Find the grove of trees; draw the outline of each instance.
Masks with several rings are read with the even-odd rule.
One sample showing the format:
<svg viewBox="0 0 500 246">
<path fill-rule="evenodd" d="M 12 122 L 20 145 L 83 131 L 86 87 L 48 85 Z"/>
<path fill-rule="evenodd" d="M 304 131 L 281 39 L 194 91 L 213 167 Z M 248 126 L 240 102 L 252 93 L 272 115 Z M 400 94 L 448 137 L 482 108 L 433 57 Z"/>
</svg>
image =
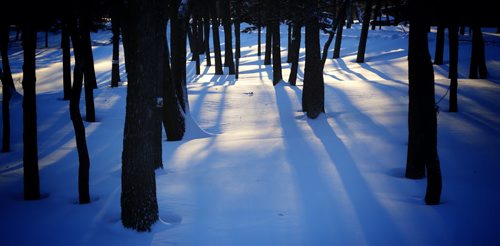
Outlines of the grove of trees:
<svg viewBox="0 0 500 246">
<path fill-rule="evenodd" d="M 272 66 L 272 84 L 286 83 L 296 87 L 303 27 L 305 27 L 305 58 L 302 101 L 302 111 L 313 120 L 324 112 L 325 99 L 323 69 L 330 52 L 333 59 L 341 57 L 342 29 L 350 28 L 355 19 L 362 23 L 356 62 L 363 63 L 366 59 L 366 48 L 369 44 L 369 26 L 410 24 L 408 55 L 409 74 L 408 145 L 406 172 L 408 178 L 427 178 L 426 204 L 439 204 L 442 183 L 437 144 L 437 123 L 434 87 L 434 72 L 428 45 L 427 35 L 431 26 L 437 26 L 437 37 L 434 64 L 443 64 L 444 34 L 447 28 L 449 37 L 450 112 L 458 111 L 457 93 L 458 83 L 457 71 L 459 26 L 469 26 L 472 31 L 472 47 L 469 78 L 486 78 L 485 53 L 481 27 L 488 26 L 499 27 L 498 19 L 485 0 L 483 4 L 476 3 L 473 8 L 462 5 L 454 9 L 449 1 L 385 0 L 211 0 L 96 0 L 90 1 L 78 0 L 70 2 L 28 3 L 38 10 L 2 14 L 0 21 L 0 48 L 2 59 L 1 79 L 3 100 L 2 107 L 3 132 L 2 151 L 10 151 L 10 129 L 9 102 L 16 89 L 13 83 L 8 54 L 9 32 L 18 28 L 22 36 L 23 56 L 23 139 L 24 199 L 29 200 L 40 199 L 40 184 L 38 171 L 36 81 L 35 51 L 38 32 L 53 28 L 61 30 L 64 100 L 69 100 L 69 109 L 74 128 L 79 160 L 78 188 L 80 204 L 91 202 L 89 184 L 91 165 L 85 135 L 85 129 L 79 103 L 83 87 L 85 102 L 85 122 L 96 122 L 93 93 L 98 84 L 95 73 L 90 32 L 98 26 L 111 20 L 113 52 L 110 84 L 113 88 L 120 86 L 119 44 L 121 34 L 128 80 L 122 159 L 121 219 L 124 226 L 139 231 L 149 231 L 158 218 L 155 177 L 155 169 L 162 167 L 162 127 L 169 142 L 183 139 L 189 114 L 186 68 L 188 47 L 196 64 L 196 74 L 200 73 L 201 55 L 205 59 L 206 65 L 215 67 L 215 74 L 237 74 L 240 56 L 240 32 L 257 31 L 258 58 L 261 57 L 261 31 L 265 29 L 265 50 L 262 64 Z M 288 24 L 288 56 L 286 60 L 291 63 L 291 72 L 285 83 L 282 72 L 280 24 Z M 221 23 L 224 31 L 224 51 L 222 51 L 219 30 Z M 320 32 L 328 34 L 327 42 L 320 44 Z M 239 30 L 242 22 L 250 24 L 249 30 Z M 71 77 L 71 47 L 75 63 Z M 15 8 L 23 9 L 21 0 Z M 334 41 L 333 53 L 330 47 Z"/>
</svg>

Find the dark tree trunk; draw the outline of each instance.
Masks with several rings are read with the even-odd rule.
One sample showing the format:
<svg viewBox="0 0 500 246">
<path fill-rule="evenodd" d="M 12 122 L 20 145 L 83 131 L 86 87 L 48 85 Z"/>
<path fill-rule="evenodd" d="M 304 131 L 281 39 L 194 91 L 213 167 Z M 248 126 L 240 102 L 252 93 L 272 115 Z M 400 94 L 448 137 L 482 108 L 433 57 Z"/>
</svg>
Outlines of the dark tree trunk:
<svg viewBox="0 0 500 246">
<path fill-rule="evenodd" d="M 296 14 L 293 23 L 293 29 L 292 34 L 293 32 L 291 47 L 289 47 L 290 51 L 289 57 L 291 61 L 291 69 L 289 77 L 289 83 L 295 86 L 297 77 L 298 68 L 298 64 L 300 52 L 301 38 L 302 16 Z M 291 5 L 293 9 L 301 10 L 301 7 L 297 1 L 292 1 Z"/>
<path fill-rule="evenodd" d="M 8 25 L 1 24 L 0 29 L 0 48 L 2 59 L 2 65 L 4 70 L 0 69 L 0 79 L 2 83 L 2 93 L 3 97 L 2 104 L 2 120 L 3 126 L 2 137 L 2 152 L 10 152 L 10 102 L 13 92 L 15 91 L 8 58 L 8 52 L 9 30 Z"/>
<path fill-rule="evenodd" d="M 442 65 L 443 63 L 444 43 L 445 30 L 445 26 L 441 24 L 437 26 L 436 43 L 434 60 L 434 64 L 438 65 Z"/>
<path fill-rule="evenodd" d="M 187 25 L 186 32 L 191 53 L 192 53 L 191 61 L 194 61 L 194 54 L 197 52 L 195 46 L 194 41 L 192 29 L 193 29 L 192 25 L 188 22 Z"/>
<path fill-rule="evenodd" d="M 85 64 L 83 68 L 84 76 L 84 84 L 86 88 L 89 83 L 89 88 L 93 89 L 97 88 L 96 76 L 95 74 L 94 63 L 90 33 L 90 19 L 88 9 L 87 11 L 88 6 L 86 6 L 81 15 L 79 19 L 79 29 L 81 33 L 81 37 L 83 50 L 82 50 L 85 61 Z M 86 102 L 87 106 L 91 106 L 90 103 L 92 104 L 92 111 L 93 109 L 93 94 L 92 96 L 92 102 Z M 90 99 L 90 95 L 87 97 L 87 90 L 85 90 L 85 97 Z M 93 121 L 88 119 L 88 115 L 86 121 Z"/>
<path fill-rule="evenodd" d="M 189 112 L 188 98 L 186 80 L 186 38 L 188 26 L 188 17 L 176 11 L 178 8 L 174 7 L 170 15 L 171 23 L 171 50 L 172 56 L 171 63 L 172 79 L 176 89 L 176 94 L 182 109 L 185 114 Z M 217 67 L 217 58 L 216 60 L 216 69 Z M 218 34 L 213 37 L 218 36 Z"/>
<path fill-rule="evenodd" d="M 210 45 L 210 22 L 209 13 L 207 9 L 206 14 L 206 15 L 204 18 L 204 46 L 205 52 L 206 66 L 211 66 L 211 62 Z"/>
<path fill-rule="evenodd" d="M 196 68 L 196 75 L 199 75 L 200 73 L 200 58 L 201 48 L 199 38 L 198 27 L 202 25 L 201 24 L 197 15 L 194 15 L 193 18 L 193 40 L 194 38 L 193 46 L 193 50 L 192 55 L 194 59 Z"/>
<path fill-rule="evenodd" d="M 22 28 L 22 40 L 24 53 L 23 76 L 23 80 L 22 82 L 24 95 L 23 96 L 23 141 L 24 145 L 23 156 L 24 182 L 24 200 L 36 200 L 40 198 L 39 174 L 38 163 L 37 130 L 36 90 L 36 71 L 35 53 L 37 38 L 37 33 L 32 23 L 25 23 Z"/>
<path fill-rule="evenodd" d="M 7 85 L 14 92 L 16 91 L 14 85 L 10 66 L 8 54 L 9 32 L 9 26 L 6 24 L 0 24 L 0 50 L 2 61 L 3 72 L 2 75 L 3 79 L 3 83 Z"/>
<path fill-rule="evenodd" d="M 306 31 L 305 38 L 306 51 L 304 77 L 304 83 L 302 99 L 302 107 L 304 112 L 308 115 L 306 116 L 313 119 L 318 117 L 320 113 L 324 112 L 324 86 L 323 73 L 321 64 L 320 51 L 319 28 L 318 17 L 312 13 L 314 13 L 318 6 L 318 0 L 313 0 L 304 2 L 306 9 L 305 13 L 312 15 L 306 18 L 305 27 Z"/>
<path fill-rule="evenodd" d="M 64 18 L 62 25 L 61 40 L 62 55 L 63 65 L 63 92 L 64 94 L 63 99 L 66 100 L 70 100 L 71 96 L 71 65 L 70 40 L 70 36 L 68 24 L 68 18 Z"/>
<path fill-rule="evenodd" d="M 258 49 L 257 54 L 260 59 L 261 53 L 261 30 L 262 28 L 261 13 L 260 9 L 262 8 L 259 8 L 259 10 L 257 14 L 258 16 L 257 24 L 258 32 L 258 40 L 257 38 L 258 45 Z M 258 4 L 259 4 L 260 7 L 262 5 L 261 0 L 259 0 Z"/>
<path fill-rule="evenodd" d="M 204 28 L 203 15 L 201 9 L 198 13 L 197 11 L 197 35 L 198 33 L 197 43 L 198 55 L 203 55 L 205 46 L 204 45 Z"/>
<path fill-rule="evenodd" d="M 81 50 L 83 65 L 82 70 L 83 68 L 84 79 L 86 112 L 85 119 L 88 122 L 95 122 L 95 109 L 94 102 L 93 89 L 98 87 L 97 86 L 93 58 L 91 42 L 90 37 L 90 26 L 89 28 L 90 21 L 87 13 L 84 9 L 79 20 L 79 25 L 78 30 L 81 43 L 82 51 Z"/>
<path fill-rule="evenodd" d="M 89 180 L 90 159 L 86 142 L 85 129 L 81 115 L 79 106 L 83 80 L 83 68 L 85 63 L 85 59 L 83 56 L 82 42 L 81 37 L 74 21 L 70 27 L 75 60 L 74 73 L 74 82 L 71 91 L 70 103 L 69 107 L 70 113 L 70 117 L 72 121 L 74 129 L 79 161 L 78 180 L 79 202 L 81 204 L 85 204 L 90 203 Z"/>
<path fill-rule="evenodd" d="M 331 58 L 339 58 L 340 56 L 341 43 L 342 39 L 342 34 L 345 21 L 345 12 L 344 14 L 340 14 L 340 18 L 338 20 L 339 22 L 337 27 L 337 31 L 335 39 L 335 44 L 334 48 L 333 57 Z M 348 4 L 347 1 L 346 4 Z M 346 0 L 348 1 L 350 0 Z"/>
<path fill-rule="evenodd" d="M 0 80 L 2 83 L 2 92 L 3 96 L 2 105 L 2 122 L 3 126 L 2 137 L 3 135 L 2 142 L 2 152 L 9 152 L 10 150 L 10 101 L 12 96 L 12 92 L 9 86 L 4 82 L 2 69 L 0 69 Z"/>
<path fill-rule="evenodd" d="M 271 64 L 272 46 L 272 38 L 273 40 L 272 31 L 272 12 L 271 1 L 273 0 L 264 0 L 264 2 L 263 6 L 266 10 L 265 11 L 266 29 L 265 52 L 264 65 L 269 65 Z"/>
<path fill-rule="evenodd" d="M 322 63 L 321 63 L 324 68 L 324 64 L 325 65 L 328 53 L 328 50 L 335 35 L 335 31 L 336 31 L 340 22 L 340 20 L 344 18 L 347 1 L 345 1 L 341 4 L 340 9 L 338 12 L 335 9 L 336 4 L 334 0 L 333 2 L 332 11 L 332 15 L 336 17 L 332 24 L 332 30 L 329 34 L 329 36 L 323 47 L 323 51 L 321 59 Z M 336 15 L 334 14 L 337 13 Z"/>
<path fill-rule="evenodd" d="M 287 25 L 287 59 L 287 63 L 291 63 L 292 61 L 291 55 L 292 39 L 292 24 L 290 21 Z"/>
<path fill-rule="evenodd" d="M 185 132 L 185 121 L 181 106 L 177 97 L 176 92 L 175 86 L 172 80 L 172 74 L 169 59 L 170 56 L 165 33 L 161 39 L 164 39 L 163 56 L 160 61 L 164 64 L 163 75 L 163 86 L 165 105 L 163 109 L 163 117 L 162 121 L 167 137 L 167 141 L 175 141 L 182 140 Z"/>
<path fill-rule="evenodd" d="M 349 29 L 351 28 L 352 22 L 352 5 L 353 5 L 352 1 L 348 1 L 347 4 L 346 17 L 345 21 L 346 19 L 346 28 Z"/>
<path fill-rule="evenodd" d="M 458 39 L 458 26 L 454 25 L 450 25 L 448 34 L 449 36 L 449 57 L 450 61 L 449 70 L 450 85 L 450 89 L 449 112 L 457 112 L 458 110 L 457 96 L 458 82 L 458 50 L 459 46 Z"/>
<path fill-rule="evenodd" d="M 469 78 L 472 79 L 476 79 L 478 78 L 483 79 L 487 77 L 487 69 L 485 61 L 485 53 L 484 42 L 480 26 L 476 25 L 471 26 L 472 32 L 472 41 L 471 58 Z"/>
<path fill-rule="evenodd" d="M 158 10 L 163 6 L 162 1 L 156 0 L 141 1 L 137 0 L 129 0 L 124 12 L 124 17 L 122 27 L 128 77 L 127 98 L 122 159 L 122 182 L 121 205 L 121 217 L 124 227 L 140 231 L 150 231 L 152 226 L 158 219 L 158 208 L 156 194 L 155 174 L 156 160 L 156 142 L 150 140 L 158 138 L 157 128 L 161 126 L 160 114 L 157 105 L 157 97 L 155 93 L 160 87 L 161 80 L 158 66 L 164 65 L 156 59 L 163 54 L 161 50 L 162 36 L 165 31 L 165 19 Z"/>
<path fill-rule="evenodd" d="M 121 81 L 120 77 L 119 64 L 119 55 L 120 33 L 120 15 L 118 11 L 118 6 L 114 6 L 116 7 L 111 11 L 113 11 L 113 15 L 111 20 L 112 26 L 112 31 L 113 35 L 112 40 L 113 44 L 112 57 L 112 66 L 111 87 L 118 87 L 119 82 Z"/>
<path fill-rule="evenodd" d="M 212 23 L 213 43 L 214 48 L 215 70 L 215 74 L 220 75 L 224 74 L 223 73 L 222 65 L 221 52 L 220 42 L 219 29 L 219 22 L 217 17 L 216 6 L 215 8 L 216 3 L 215 0 L 212 0 L 209 5 L 210 13 L 210 15 L 212 19 Z"/>
<path fill-rule="evenodd" d="M 236 15 L 234 20 L 235 30 L 235 58 L 237 59 L 241 58 L 241 38 L 240 16 L 240 9 L 241 7 L 240 2 L 241 1 L 237 0 L 235 2 L 235 9 Z"/>
<path fill-rule="evenodd" d="M 417 1 L 410 1 L 410 17 L 411 27 L 409 43 L 409 115 L 408 122 L 409 130 L 408 151 L 406 171 L 406 177 L 411 178 L 422 178 L 426 169 L 427 171 L 427 190 L 425 200 L 427 204 L 438 204 L 440 200 L 441 188 L 441 176 L 439 159 L 437 151 L 437 118 L 435 108 L 434 77 L 432 64 L 430 55 L 428 51 L 428 44 L 427 33 L 429 25 L 424 14 L 429 2 Z"/>
<path fill-rule="evenodd" d="M 278 84 L 282 79 L 281 53 L 280 44 L 280 38 L 279 7 L 280 9 L 279 1 L 272 1 L 272 11 L 273 15 L 271 25 L 272 38 L 272 42 L 273 48 L 272 46 L 273 55 L 272 53 L 273 69 L 273 85 Z"/>
<path fill-rule="evenodd" d="M 374 30 L 376 29 L 376 24 L 375 20 L 377 20 L 380 14 L 381 10 L 381 0 L 377 0 L 377 2 L 375 4 L 374 17 L 374 23 L 373 21 L 371 29 Z"/>
<path fill-rule="evenodd" d="M 232 32 L 230 16 L 230 4 L 229 0 L 223 0 L 224 7 L 222 8 L 223 14 L 223 20 L 224 32 L 225 42 L 224 46 L 225 50 L 224 57 L 224 67 L 228 67 L 229 69 L 229 74 L 235 74 L 234 59 L 232 47 Z"/>
<path fill-rule="evenodd" d="M 366 0 L 365 10 L 364 13 L 362 27 L 358 49 L 356 61 L 358 63 L 364 63 L 366 48 L 367 38 L 368 40 L 369 22 L 370 22 L 373 0 Z"/>
</svg>

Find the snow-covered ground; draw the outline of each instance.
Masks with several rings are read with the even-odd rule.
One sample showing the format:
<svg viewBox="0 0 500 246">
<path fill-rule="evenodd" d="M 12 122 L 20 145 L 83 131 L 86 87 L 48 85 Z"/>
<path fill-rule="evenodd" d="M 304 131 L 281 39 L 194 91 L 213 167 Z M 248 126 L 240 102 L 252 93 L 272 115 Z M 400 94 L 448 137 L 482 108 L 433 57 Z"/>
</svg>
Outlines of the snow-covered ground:
<svg viewBox="0 0 500 246">
<path fill-rule="evenodd" d="M 189 131 L 185 141 L 163 143 L 164 169 L 157 171 L 157 192 L 161 219 L 149 234 L 123 229 L 120 220 L 121 157 L 126 87 L 110 88 L 111 46 L 106 44 L 111 36 L 107 30 L 93 35 L 95 63 L 99 88 L 95 92 L 97 123 L 85 123 L 91 162 L 91 205 L 77 205 L 77 172 L 78 162 L 73 130 L 69 117 L 68 102 L 62 100 L 62 68 L 58 34 L 52 34 L 48 49 L 37 49 L 37 95 L 40 183 L 44 199 L 37 201 L 22 201 L 22 98 L 18 94 L 11 103 L 13 152 L 0 154 L 0 245 L 7 245 L 289 245 L 500 245 L 500 215 L 500 58 L 499 35 L 485 29 L 487 63 L 490 74 L 488 80 L 467 80 L 471 44 L 468 36 L 460 37 L 459 88 L 459 113 L 447 113 L 448 97 L 439 102 L 439 151 L 443 175 L 442 205 L 426 206 L 423 201 L 427 181 L 404 179 L 407 142 L 407 50 L 408 34 L 399 26 L 370 31 L 365 64 L 354 63 L 361 28 L 355 24 L 352 29 L 344 31 L 341 59 L 327 61 L 325 69 L 325 114 L 314 120 L 308 120 L 300 110 L 302 82 L 296 88 L 284 82 L 272 87 L 272 67 L 263 65 L 263 59 L 256 56 L 256 33 L 242 35 L 242 52 L 239 81 L 228 75 L 216 76 L 212 67 L 201 66 L 202 75 L 195 76 L 194 62 L 188 64 L 188 84 L 191 114 L 202 129 L 213 134 L 208 136 Z M 20 92 L 22 53 L 20 42 L 11 44 L 11 62 L 15 80 Z M 447 65 L 436 66 L 436 100 L 440 99 L 448 89 Z M 286 59 L 286 27 L 282 26 L 282 61 Z M 303 77 L 304 50 L 302 48 L 299 80 Z M 283 62 L 283 77 L 287 80 L 290 66 Z M 433 55 L 435 35 L 434 31 L 429 35 L 431 51 Z M 43 47 L 43 35 L 39 35 L 39 47 Z M 122 80 L 127 80 L 122 64 Z"/>
</svg>

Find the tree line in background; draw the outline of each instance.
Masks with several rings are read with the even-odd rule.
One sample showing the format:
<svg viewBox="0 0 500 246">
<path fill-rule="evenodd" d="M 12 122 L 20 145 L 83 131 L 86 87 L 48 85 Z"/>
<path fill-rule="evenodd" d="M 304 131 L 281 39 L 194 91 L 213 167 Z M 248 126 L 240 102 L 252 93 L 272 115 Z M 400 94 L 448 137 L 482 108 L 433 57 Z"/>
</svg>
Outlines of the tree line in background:
<svg viewBox="0 0 500 246">
<path fill-rule="evenodd" d="M 305 62 L 302 99 L 302 109 L 309 118 L 315 118 L 324 112 L 324 89 L 323 70 L 332 43 L 335 39 L 332 58 L 340 58 L 343 28 L 350 28 L 356 20 L 362 23 L 356 62 L 364 63 L 369 30 L 384 25 L 396 25 L 410 23 L 409 51 L 409 112 L 408 119 L 409 133 L 406 178 L 423 178 L 427 172 L 428 182 L 425 201 L 429 204 L 438 204 L 440 200 L 441 178 L 437 148 L 437 126 L 433 68 L 429 53 L 427 36 L 430 26 L 437 26 L 437 34 L 434 64 L 443 64 L 444 42 L 444 30 L 448 27 L 449 43 L 450 112 L 457 112 L 458 62 L 458 35 L 463 35 L 466 25 L 472 34 L 472 51 L 469 78 L 485 78 L 487 74 L 483 39 L 480 27 L 488 26 L 499 27 L 500 23 L 487 3 L 472 6 L 454 5 L 447 1 L 370 0 L 182 0 L 101 0 L 85 1 L 81 0 L 72 2 L 30 3 L 17 2 L 12 8 L 26 10 L 19 13 L 2 13 L 0 21 L 0 48 L 2 59 L 1 77 L 3 98 L 2 105 L 3 132 L 2 151 L 10 151 L 10 128 L 9 101 L 16 92 L 8 59 L 9 32 L 17 26 L 17 41 L 20 32 L 23 48 L 23 140 L 24 196 L 26 200 L 35 200 L 40 198 L 38 169 L 35 54 L 38 32 L 45 32 L 47 48 L 49 29 L 60 30 L 63 68 L 63 86 L 64 100 L 69 100 L 69 109 L 74 128 L 79 160 L 79 203 L 90 203 L 89 178 L 90 160 L 85 137 L 85 129 L 79 106 L 82 88 L 85 94 L 85 122 L 96 121 L 92 90 L 97 88 L 90 35 L 92 30 L 111 20 L 113 53 L 111 75 L 111 87 L 117 87 L 120 81 L 119 58 L 119 41 L 122 34 L 128 82 L 122 160 L 122 222 L 125 227 L 147 232 L 158 219 L 158 210 L 154 170 L 162 166 L 161 133 L 163 127 L 170 142 L 183 139 L 189 110 L 186 76 L 187 49 L 188 44 L 196 67 L 196 74 L 200 74 L 201 56 L 207 66 L 215 66 L 215 74 L 223 74 L 225 66 L 229 74 L 238 77 L 240 53 L 240 32 L 257 32 L 257 56 L 262 56 L 262 28 L 266 27 L 263 64 L 273 66 L 273 85 L 284 82 L 281 70 L 280 23 L 287 25 L 287 62 L 292 64 L 288 82 L 292 86 L 296 86 L 302 30 L 305 26 Z M 223 63 L 219 32 L 220 24 L 224 30 L 224 59 Z M 329 35 L 321 49 L 320 31 Z M 71 74 L 71 47 L 75 63 Z M 242 21 L 251 24 L 248 28 L 241 30 Z M 168 41 L 167 26 L 171 30 Z M 235 41 L 233 45 L 233 24 Z"/>
</svg>

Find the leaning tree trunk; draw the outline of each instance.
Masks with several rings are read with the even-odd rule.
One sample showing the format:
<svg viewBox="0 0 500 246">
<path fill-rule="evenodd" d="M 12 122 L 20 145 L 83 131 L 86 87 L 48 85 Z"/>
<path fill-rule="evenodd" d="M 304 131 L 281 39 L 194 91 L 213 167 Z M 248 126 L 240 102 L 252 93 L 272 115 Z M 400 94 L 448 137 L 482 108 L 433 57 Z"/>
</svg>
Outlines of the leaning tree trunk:
<svg viewBox="0 0 500 246">
<path fill-rule="evenodd" d="M 161 33 L 165 31 L 163 22 L 164 18 L 159 10 L 163 4 L 161 0 L 129 0 L 125 9 L 122 27 L 128 77 L 127 96 L 122 159 L 122 182 L 121 205 L 121 217 L 124 227 L 140 231 L 150 231 L 152 226 L 158 219 L 158 208 L 156 195 L 155 172 L 155 142 L 150 140 L 157 138 L 157 127 L 161 125 L 160 113 L 157 107 L 157 99 L 156 90 L 160 88 L 160 81 L 158 69 L 158 62 L 155 58 L 162 54 L 160 49 L 162 40 Z"/>
<path fill-rule="evenodd" d="M 434 60 L 434 64 L 438 65 L 442 65 L 443 63 L 444 43 L 445 30 L 445 26 L 443 24 L 439 24 L 437 28 L 436 41 L 435 53 Z"/>
<path fill-rule="evenodd" d="M 171 62 L 172 79 L 174 83 L 176 90 L 176 94 L 180 105 L 182 109 L 185 114 L 188 110 L 188 100 L 186 80 L 186 40 L 188 23 L 187 21 L 187 17 L 184 18 L 178 15 L 176 11 L 171 12 L 171 49 L 172 57 Z M 216 71 L 218 64 L 216 57 Z M 218 38 L 218 33 L 213 37 L 217 36 Z"/>
<path fill-rule="evenodd" d="M 113 15 L 111 20 L 112 26 L 112 31 L 113 35 L 112 40 L 113 45 L 112 52 L 112 64 L 111 83 L 111 87 L 118 87 L 119 82 L 121 81 L 120 77 L 119 64 L 119 55 L 120 33 L 120 13 L 118 13 L 118 8 L 116 5 L 115 8 L 111 11 L 113 11 Z"/>
<path fill-rule="evenodd" d="M 450 89 L 449 112 L 457 112 L 458 110 L 457 94 L 458 84 L 458 50 L 459 46 L 458 39 L 458 26 L 452 24 L 449 28 L 449 57 L 450 61 L 449 70 L 450 85 Z"/>
<path fill-rule="evenodd" d="M 230 16 L 230 5 L 229 0 L 223 0 L 223 19 L 222 17 L 223 22 L 224 32 L 225 42 L 224 46 L 225 50 L 224 57 L 224 67 L 228 67 L 229 69 L 229 74 L 235 74 L 234 60 L 232 46 L 232 32 Z"/>
<path fill-rule="evenodd" d="M 273 45 L 272 49 L 273 73 L 273 85 L 278 84 L 282 79 L 281 53 L 280 44 L 280 35 L 279 10 L 280 6 L 279 5 L 279 1 L 272 1 L 272 19 L 271 23 L 272 41 L 272 45 Z"/>
<path fill-rule="evenodd" d="M 323 47 L 323 51 L 321 59 L 322 68 L 325 64 L 327 59 L 328 51 L 328 50 L 335 35 L 335 31 L 337 30 L 339 24 L 344 17 L 345 15 L 345 10 L 347 2 L 346 0 L 342 3 L 338 12 L 334 9 L 337 4 L 333 1 L 332 11 L 332 15 L 336 17 L 332 24 L 332 31 L 330 31 L 329 36 Z"/>
<path fill-rule="evenodd" d="M 366 0 L 365 10 L 364 13 L 362 27 L 360 38 L 357 55 L 356 62 L 359 63 L 364 63 L 366 49 L 366 45 L 368 37 L 369 25 L 373 3 L 373 0 Z"/>
<path fill-rule="evenodd" d="M 409 110 L 408 123 L 409 129 L 408 150 L 406 172 L 406 177 L 411 178 L 423 178 L 425 169 L 427 172 L 427 189 L 425 199 L 426 203 L 430 205 L 439 204 L 442 185 L 441 180 L 440 164 L 437 149 L 437 117 L 435 109 L 434 77 L 432 63 L 430 55 L 428 51 L 428 43 L 427 34 L 429 26 L 424 14 L 429 2 L 415 0 L 410 2 L 410 18 L 411 26 L 409 42 Z"/>
<path fill-rule="evenodd" d="M 90 203 L 89 180 L 90 159 L 86 142 L 85 127 L 80 112 L 79 106 L 83 80 L 83 70 L 85 62 L 85 57 L 83 56 L 82 41 L 80 34 L 76 25 L 76 19 L 70 27 L 75 60 L 74 73 L 74 82 L 71 91 L 69 110 L 70 110 L 70 117 L 72 121 L 75 133 L 76 144 L 78 153 L 79 163 L 78 180 L 79 202 L 81 204 L 85 204 Z"/>
<path fill-rule="evenodd" d="M 308 117 L 313 119 L 318 117 L 320 113 L 324 112 L 324 87 L 323 72 L 321 64 L 320 51 L 319 28 L 319 24 L 318 17 L 312 13 L 314 13 L 318 6 L 318 0 L 312 0 L 304 3 L 306 8 L 305 12 L 311 15 L 306 18 L 306 30 L 305 39 L 306 51 L 304 77 L 304 84 L 302 98 L 302 106 L 304 113 L 305 111 Z"/>
<path fill-rule="evenodd" d="M 23 96 L 23 138 L 24 148 L 23 152 L 24 184 L 24 200 L 36 200 L 40 198 L 39 174 L 38 165 L 37 129 L 36 93 L 36 72 L 35 53 L 37 38 L 36 30 L 32 23 L 25 23 L 22 28 L 22 39 L 24 55 L 23 74 L 23 80 L 22 82 L 24 95 Z"/>
</svg>

